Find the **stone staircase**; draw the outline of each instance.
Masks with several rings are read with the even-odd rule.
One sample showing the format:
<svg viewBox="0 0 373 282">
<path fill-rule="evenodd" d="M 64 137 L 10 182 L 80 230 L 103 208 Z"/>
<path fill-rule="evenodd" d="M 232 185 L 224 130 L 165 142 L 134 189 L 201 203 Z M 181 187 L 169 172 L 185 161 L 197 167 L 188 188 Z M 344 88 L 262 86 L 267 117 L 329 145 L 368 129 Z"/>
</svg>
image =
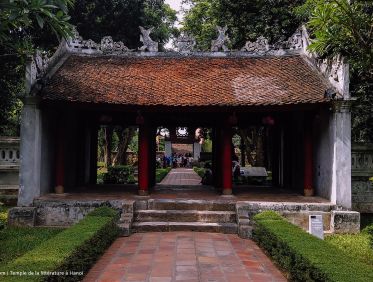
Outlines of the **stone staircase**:
<svg viewBox="0 0 373 282">
<path fill-rule="evenodd" d="M 17 204 L 18 194 L 18 185 L 0 185 L 0 202 L 4 204 L 9 206 L 13 206 Z"/>
<path fill-rule="evenodd" d="M 184 231 L 217 232 L 222 233 L 237 234 L 237 225 L 235 203 L 231 203 L 215 201 L 201 200 L 178 200 L 156 199 L 148 200 L 146 204 L 135 210 L 133 215 L 132 232 L 147 232 Z"/>
</svg>

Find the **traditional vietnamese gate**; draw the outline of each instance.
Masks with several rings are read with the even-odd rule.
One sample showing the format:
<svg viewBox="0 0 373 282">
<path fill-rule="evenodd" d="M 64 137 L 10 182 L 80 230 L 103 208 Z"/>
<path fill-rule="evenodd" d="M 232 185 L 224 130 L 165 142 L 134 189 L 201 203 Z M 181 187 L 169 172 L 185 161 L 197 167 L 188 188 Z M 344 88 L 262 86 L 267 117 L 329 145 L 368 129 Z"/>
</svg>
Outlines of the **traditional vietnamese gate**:
<svg viewBox="0 0 373 282">
<path fill-rule="evenodd" d="M 254 42 L 248 42 L 242 50 L 237 52 L 193 52 L 184 46 L 185 37 L 179 45 L 179 52 L 169 53 L 154 52 L 155 45 L 151 45 L 152 52 L 138 52 L 129 52 L 121 42 L 114 42 L 106 36 L 100 44 L 84 40 L 77 34 L 68 42 L 63 42 L 55 55 L 49 60 L 38 57 L 30 63 L 27 74 L 28 92 L 25 98 L 22 123 L 20 206 L 32 205 L 33 199 L 50 192 L 56 187 L 72 193 L 78 187 L 96 184 L 97 138 L 98 126 L 107 124 L 139 127 L 139 169 L 138 195 L 148 195 L 155 182 L 156 128 L 161 125 L 166 126 L 208 127 L 213 129 L 213 154 L 214 186 L 225 195 L 232 195 L 232 128 L 253 125 L 265 125 L 270 129 L 273 146 L 271 154 L 274 186 L 287 188 L 297 193 L 322 196 L 334 203 L 347 207 L 351 207 L 350 122 L 348 82 L 348 66 L 341 61 L 325 62 L 319 60 L 305 50 L 308 43 L 306 30 L 298 32 L 280 47 L 271 46 L 261 38 Z M 223 46 L 212 46 L 218 50 Z"/>
</svg>

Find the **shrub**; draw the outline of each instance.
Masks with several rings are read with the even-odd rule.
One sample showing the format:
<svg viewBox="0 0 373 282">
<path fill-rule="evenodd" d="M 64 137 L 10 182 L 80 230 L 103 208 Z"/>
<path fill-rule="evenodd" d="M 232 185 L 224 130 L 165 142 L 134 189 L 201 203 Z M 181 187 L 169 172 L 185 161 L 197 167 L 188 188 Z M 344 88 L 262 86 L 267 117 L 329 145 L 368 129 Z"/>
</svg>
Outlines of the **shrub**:
<svg viewBox="0 0 373 282">
<path fill-rule="evenodd" d="M 169 167 L 165 168 L 156 169 L 156 182 L 158 183 L 162 181 L 170 171 L 172 169 Z"/>
<path fill-rule="evenodd" d="M 103 206 L 98 208 L 97 208 L 88 214 L 87 216 L 93 216 L 106 217 L 117 218 L 119 215 L 118 211 L 115 210 L 107 206 Z"/>
<path fill-rule="evenodd" d="M 52 272 L 50 274 L 44 275 L 27 276 L 27 280 L 32 281 L 81 281 L 82 275 L 72 275 L 72 272 L 81 273 L 85 273 L 96 260 L 113 241 L 118 235 L 119 231 L 116 222 L 118 213 L 105 207 L 102 207 L 92 212 L 77 224 L 63 231 L 51 239 L 44 242 L 33 250 L 14 260 L 0 268 L 0 272 L 13 271 L 30 271 L 36 273 L 42 271 Z M 4 276 L 1 281 L 24 281 L 26 277 L 20 276 Z M 64 275 L 53 275 L 53 272 L 61 273 Z"/>
<path fill-rule="evenodd" d="M 205 173 L 205 169 L 203 168 L 197 167 L 193 167 L 193 170 L 201 177 L 203 177 Z"/>
<path fill-rule="evenodd" d="M 104 162 L 97 162 L 97 168 L 101 168 L 106 167 L 106 163 Z"/>
<path fill-rule="evenodd" d="M 106 184 L 124 184 L 128 183 L 128 181 L 131 175 L 133 175 L 134 171 L 133 167 L 128 165 L 124 165 L 126 166 L 114 166 L 108 167 L 108 171 L 107 172 L 104 176 L 102 181 Z"/>
<path fill-rule="evenodd" d="M 265 212 L 254 217 L 255 225 L 253 236 L 254 240 L 258 242 L 259 246 L 266 250 L 277 263 L 281 267 L 288 273 L 290 281 L 365 281 L 373 281 L 373 268 L 366 264 L 359 261 L 325 241 L 319 239 L 311 235 L 272 212 Z"/>
<path fill-rule="evenodd" d="M 6 220 L 7 222 L 8 210 L 9 208 L 4 206 L 0 204 L 0 230 L 4 228 L 5 226 Z"/>
</svg>

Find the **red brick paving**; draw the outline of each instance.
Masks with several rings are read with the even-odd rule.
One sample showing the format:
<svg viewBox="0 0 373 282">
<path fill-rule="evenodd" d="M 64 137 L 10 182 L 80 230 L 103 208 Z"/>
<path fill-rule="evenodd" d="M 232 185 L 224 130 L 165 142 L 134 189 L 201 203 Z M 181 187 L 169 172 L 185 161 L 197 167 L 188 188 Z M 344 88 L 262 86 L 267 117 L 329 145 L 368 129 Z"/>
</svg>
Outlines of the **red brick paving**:
<svg viewBox="0 0 373 282">
<path fill-rule="evenodd" d="M 186 185 L 190 186 L 201 185 L 201 178 L 193 169 L 187 168 L 175 168 L 177 169 L 172 169 L 167 175 L 159 184 L 162 185 Z"/>
<path fill-rule="evenodd" d="M 183 282 L 228 282 L 253 281 L 257 282 L 266 281 L 286 281 L 283 275 L 265 255 L 253 241 L 240 238 L 236 235 L 228 234 L 185 232 L 177 232 L 163 233 L 156 232 L 152 233 L 138 233 L 128 237 L 122 237 L 116 240 L 89 272 L 83 281 L 87 282 L 94 281 L 122 282 L 131 281 L 164 282 L 172 281 Z"/>
</svg>

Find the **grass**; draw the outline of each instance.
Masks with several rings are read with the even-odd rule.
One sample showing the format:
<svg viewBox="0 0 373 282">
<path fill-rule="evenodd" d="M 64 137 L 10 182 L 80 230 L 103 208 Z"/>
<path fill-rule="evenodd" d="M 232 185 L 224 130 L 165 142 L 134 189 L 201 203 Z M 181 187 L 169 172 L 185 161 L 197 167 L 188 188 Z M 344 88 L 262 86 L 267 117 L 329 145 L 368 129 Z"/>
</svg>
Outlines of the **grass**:
<svg viewBox="0 0 373 282">
<path fill-rule="evenodd" d="M 62 229 L 52 228 L 36 228 L 12 227 L 8 227 L 0 231 L 0 266 L 1 266 L 15 259 L 32 250 L 38 246 L 42 243 L 48 240 L 56 235 L 62 231 Z"/>
<path fill-rule="evenodd" d="M 0 267 L 5 264 L 15 259 L 32 250 L 39 245 L 45 241 L 51 238 L 57 234 L 62 231 L 62 229 L 52 228 L 9 227 L 8 227 L 6 227 L 2 230 L 0 230 Z M 0 222 L 5 224 L 7 220 L 9 207 L 4 206 L 0 206 Z"/>
<path fill-rule="evenodd" d="M 371 248 L 369 234 L 363 231 L 359 234 L 342 234 L 327 236 L 325 239 L 327 242 L 333 245 L 337 248 L 343 251 L 361 261 L 373 266 L 373 248 Z"/>
<path fill-rule="evenodd" d="M 11 271 L 20 272 L 25 271 L 35 273 L 40 273 L 43 271 L 65 273 L 61 277 L 50 275 L 45 276 L 39 275 L 27 276 L 27 281 L 80 281 L 83 277 L 67 274 L 71 271 L 85 273 L 89 268 L 111 243 L 117 237 L 119 230 L 115 223 L 118 217 L 118 212 L 106 207 L 102 207 L 97 209 L 75 225 L 53 236 L 48 239 L 44 238 L 42 242 L 29 251 L 5 264 L 0 265 L 0 272 L 7 273 Z M 4 276 L 1 281 L 24 281 L 25 277 L 13 276 Z M 34 232 L 40 233 L 40 229 L 33 227 Z"/>
</svg>

